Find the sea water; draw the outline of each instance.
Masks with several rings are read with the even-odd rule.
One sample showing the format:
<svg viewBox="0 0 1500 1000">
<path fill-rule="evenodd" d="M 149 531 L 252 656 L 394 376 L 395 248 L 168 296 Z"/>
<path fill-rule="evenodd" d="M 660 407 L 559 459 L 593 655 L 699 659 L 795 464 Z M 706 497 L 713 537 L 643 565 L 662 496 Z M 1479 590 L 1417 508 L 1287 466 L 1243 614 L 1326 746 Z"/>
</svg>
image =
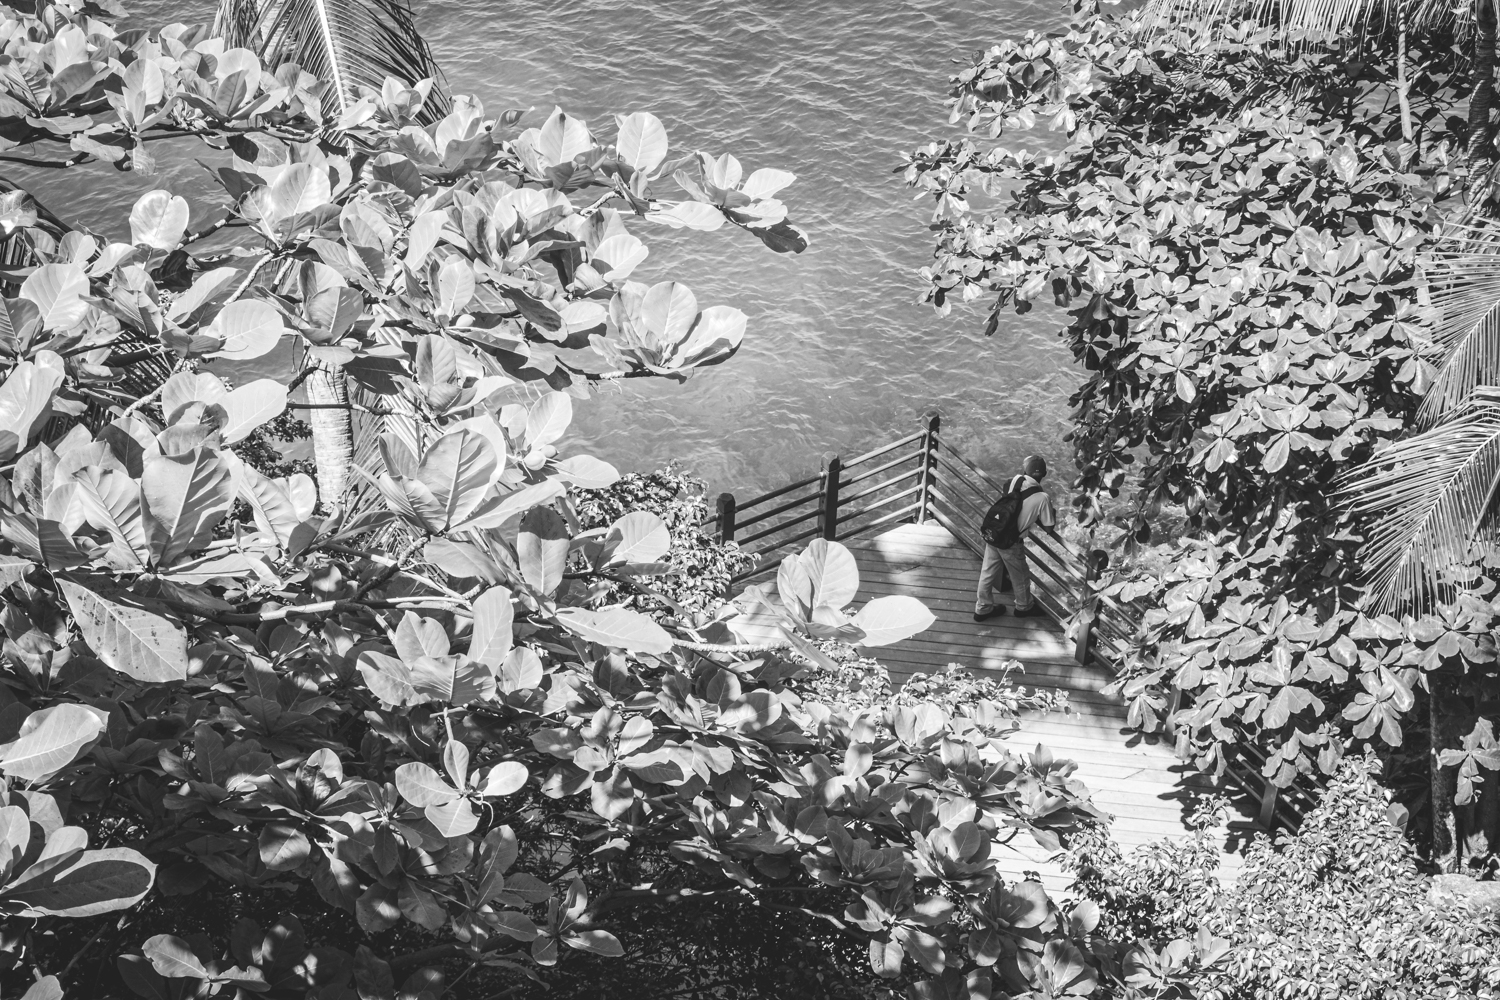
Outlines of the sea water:
<svg viewBox="0 0 1500 1000">
<path fill-rule="evenodd" d="M 530 107 L 534 124 L 558 105 L 610 134 L 613 113 L 653 111 L 668 128 L 674 154 L 733 152 L 749 171 L 766 165 L 791 170 L 798 178 L 781 196 L 812 243 L 803 255 L 777 255 L 744 232 L 680 233 L 636 222 L 652 253 L 634 278 L 685 281 L 704 306 L 723 302 L 749 314 L 748 334 L 738 356 L 681 384 L 655 379 L 628 380 L 581 407 L 564 451 L 597 455 L 624 469 L 649 470 L 676 460 L 720 489 L 749 494 L 816 472 L 824 452 L 853 455 L 916 429 L 925 411 L 941 411 L 945 436 L 991 472 L 1006 473 L 1028 452 L 1038 452 L 1068 470 L 1067 398 L 1080 375 L 1058 338 L 1059 315 L 1050 310 L 1006 315 L 993 338 L 981 336 L 987 303 L 958 306 L 945 318 L 920 303 L 919 269 L 932 255 L 931 201 L 916 201 L 898 174 L 902 152 L 952 134 L 944 103 L 949 78 L 976 51 L 1008 36 L 1062 26 L 1062 8 L 1040 0 L 738 0 L 510 0 L 504 3 L 418 0 L 415 14 L 455 92 L 477 94 L 489 111 Z M 168 184 L 190 197 L 195 223 L 213 217 L 219 200 L 202 164 L 222 155 L 190 141 L 155 144 L 161 172 L 146 178 L 94 166 L 80 170 L 8 172 L 63 215 L 124 239 L 127 208 L 142 191 Z M 212 4 L 157 0 L 132 5 L 134 25 L 211 19 Z M 1029 144 L 1056 149 L 1059 140 L 1043 131 Z"/>
</svg>

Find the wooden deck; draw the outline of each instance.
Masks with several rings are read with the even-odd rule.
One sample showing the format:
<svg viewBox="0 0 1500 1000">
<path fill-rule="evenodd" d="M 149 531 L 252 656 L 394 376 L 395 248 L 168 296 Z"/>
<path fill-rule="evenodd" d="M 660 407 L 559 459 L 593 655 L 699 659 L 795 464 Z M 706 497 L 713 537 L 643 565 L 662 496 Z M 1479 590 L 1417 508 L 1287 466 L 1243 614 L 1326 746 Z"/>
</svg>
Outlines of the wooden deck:
<svg viewBox="0 0 1500 1000">
<path fill-rule="evenodd" d="M 1000 670 L 1008 660 L 1019 660 L 1025 672 L 1012 677 L 1025 687 L 1066 691 L 1072 711 L 1028 717 L 1021 732 L 1007 741 L 1017 749 L 1032 750 L 1041 742 L 1058 756 L 1076 761 L 1096 805 L 1113 816 L 1112 833 L 1124 850 L 1168 837 L 1185 837 L 1192 790 L 1211 787 L 1207 778 L 1177 759 L 1171 746 L 1126 729 L 1124 704 L 1100 692 L 1110 679 L 1105 669 L 1078 664 L 1060 626 L 1047 616 L 1017 619 L 1007 614 L 976 624 L 972 618 L 979 559 L 943 526 L 906 524 L 881 534 L 848 540 L 861 573 L 860 600 L 896 593 L 919 597 L 939 619 L 933 627 L 915 638 L 871 652 L 888 668 L 896 688 L 915 672 L 936 673 L 952 662 L 973 670 Z M 1017 849 L 1000 849 L 1000 870 L 1006 878 L 1020 878 L 1027 871 L 1038 872 L 1050 892 L 1065 893 L 1070 877 L 1030 840 Z M 1219 870 L 1226 881 L 1236 876 L 1241 858 L 1231 849 L 1242 841 L 1252 823 L 1248 809 L 1219 832 L 1226 850 Z M 1014 602 L 1009 593 L 1000 596 L 1007 605 Z"/>
</svg>

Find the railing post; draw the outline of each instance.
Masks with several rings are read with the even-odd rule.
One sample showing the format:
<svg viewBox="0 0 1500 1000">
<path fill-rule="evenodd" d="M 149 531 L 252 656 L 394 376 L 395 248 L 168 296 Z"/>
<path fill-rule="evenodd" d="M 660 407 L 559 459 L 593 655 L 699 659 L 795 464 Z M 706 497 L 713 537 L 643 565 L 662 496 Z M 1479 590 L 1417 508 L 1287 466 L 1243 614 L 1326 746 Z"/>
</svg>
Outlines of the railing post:
<svg viewBox="0 0 1500 1000">
<path fill-rule="evenodd" d="M 722 543 L 734 540 L 736 512 L 736 503 L 734 495 L 728 492 L 719 494 L 717 501 L 718 540 Z"/>
<path fill-rule="evenodd" d="M 928 512 L 931 501 L 931 488 L 934 482 L 936 467 L 936 451 L 940 426 L 940 414 L 936 411 L 930 411 L 927 415 L 925 434 L 923 438 L 921 486 L 916 520 L 916 524 L 924 524 L 928 517 Z"/>
<path fill-rule="evenodd" d="M 1075 660 L 1081 664 L 1087 664 L 1092 649 L 1093 625 L 1096 610 L 1091 604 L 1082 611 L 1078 620 L 1079 628 L 1075 644 Z"/>
<path fill-rule="evenodd" d="M 821 522 L 823 539 L 836 540 L 837 536 L 840 476 L 841 470 L 841 462 L 838 454 L 829 452 L 825 456 Z"/>
<path fill-rule="evenodd" d="M 1259 825 L 1268 832 L 1273 832 L 1273 827 L 1276 807 L 1279 795 L 1279 790 L 1273 782 L 1268 779 L 1262 794 L 1258 819 Z"/>
<path fill-rule="evenodd" d="M 1081 595 L 1082 611 L 1079 621 L 1079 628 L 1075 648 L 1075 660 L 1081 664 L 1087 664 L 1092 648 L 1094 622 L 1098 612 L 1098 600 L 1093 590 L 1108 562 L 1108 555 L 1101 550 L 1094 550 L 1090 554 L 1085 566 L 1085 581 L 1086 593 Z"/>
</svg>

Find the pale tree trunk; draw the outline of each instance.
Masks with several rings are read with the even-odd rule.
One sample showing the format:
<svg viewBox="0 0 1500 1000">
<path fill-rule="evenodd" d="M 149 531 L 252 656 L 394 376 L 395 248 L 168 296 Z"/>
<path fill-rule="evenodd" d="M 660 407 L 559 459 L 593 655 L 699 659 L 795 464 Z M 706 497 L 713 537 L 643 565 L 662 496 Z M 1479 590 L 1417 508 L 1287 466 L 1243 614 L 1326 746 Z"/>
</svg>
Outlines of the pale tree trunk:
<svg viewBox="0 0 1500 1000">
<path fill-rule="evenodd" d="M 310 406 L 309 415 L 317 474 L 318 493 L 324 508 L 331 508 L 339 503 L 347 485 L 354 458 L 354 440 L 352 414 L 349 404 L 347 377 L 342 366 L 316 362 L 304 383 Z"/>
<path fill-rule="evenodd" d="M 1397 11 L 1398 23 L 1397 80 L 1397 93 L 1404 141 L 1411 142 L 1414 133 L 1409 97 L 1410 84 L 1407 75 L 1408 0 L 1399 0 Z"/>
</svg>

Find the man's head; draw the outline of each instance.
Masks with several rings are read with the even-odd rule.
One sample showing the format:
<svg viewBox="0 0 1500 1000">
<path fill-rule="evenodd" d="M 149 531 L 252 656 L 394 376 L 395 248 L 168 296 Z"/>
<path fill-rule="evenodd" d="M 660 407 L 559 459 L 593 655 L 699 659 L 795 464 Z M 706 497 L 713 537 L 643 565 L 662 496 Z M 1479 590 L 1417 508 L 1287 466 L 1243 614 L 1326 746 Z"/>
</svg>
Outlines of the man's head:
<svg viewBox="0 0 1500 1000">
<path fill-rule="evenodd" d="M 1039 482 L 1047 475 L 1047 466 L 1045 460 L 1039 456 L 1033 455 L 1027 457 L 1023 463 L 1023 473 Z"/>
</svg>

